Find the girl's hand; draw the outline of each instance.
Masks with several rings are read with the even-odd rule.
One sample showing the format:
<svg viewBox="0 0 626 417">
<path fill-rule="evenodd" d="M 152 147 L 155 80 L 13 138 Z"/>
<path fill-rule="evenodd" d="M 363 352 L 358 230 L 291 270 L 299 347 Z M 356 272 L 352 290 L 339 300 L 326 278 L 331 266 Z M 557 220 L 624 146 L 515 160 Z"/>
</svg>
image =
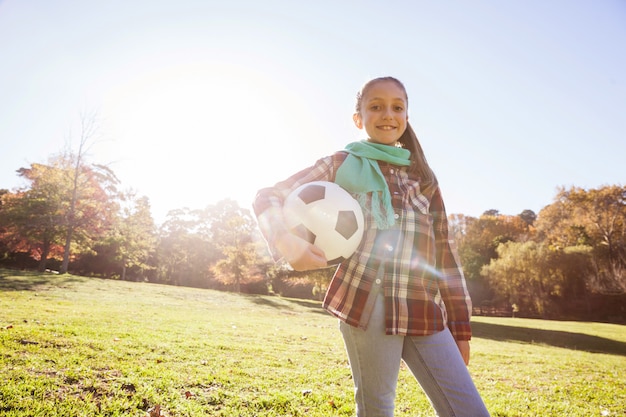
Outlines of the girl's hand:
<svg viewBox="0 0 626 417">
<path fill-rule="evenodd" d="M 327 266 L 327 260 L 323 251 L 305 240 L 291 233 L 284 233 L 275 240 L 275 246 L 281 253 L 289 264 L 297 271 L 303 271 L 323 268 Z"/>
<path fill-rule="evenodd" d="M 469 365 L 470 357 L 470 345 L 469 341 L 465 340 L 461 341 L 456 341 L 459 350 L 464 361 L 466 365 Z"/>
</svg>

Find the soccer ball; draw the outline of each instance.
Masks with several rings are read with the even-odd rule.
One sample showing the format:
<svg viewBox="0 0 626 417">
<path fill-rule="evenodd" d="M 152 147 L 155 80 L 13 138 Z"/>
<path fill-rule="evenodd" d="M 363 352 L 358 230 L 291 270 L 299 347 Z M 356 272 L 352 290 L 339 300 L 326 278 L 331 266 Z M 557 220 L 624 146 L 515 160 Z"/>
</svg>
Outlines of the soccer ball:
<svg viewBox="0 0 626 417">
<path fill-rule="evenodd" d="M 293 233 L 322 249 L 328 261 L 328 266 L 335 265 L 350 257 L 360 244 L 364 230 L 364 219 L 360 205 L 348 192 L 335 183 L 323 181 L 315 181 L 303 185 L 294 190 L 285 200 L 283 210 L 286 223 Z"/>
</svg>

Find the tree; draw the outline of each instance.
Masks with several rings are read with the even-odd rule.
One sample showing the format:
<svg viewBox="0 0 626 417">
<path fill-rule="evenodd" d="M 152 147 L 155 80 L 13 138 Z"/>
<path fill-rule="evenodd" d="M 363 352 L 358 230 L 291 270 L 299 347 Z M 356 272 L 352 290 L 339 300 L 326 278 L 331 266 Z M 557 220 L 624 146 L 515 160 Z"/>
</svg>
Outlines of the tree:
<svg viewBox="0 0 626 417">
<path fill-rule="evenodd" d="M 0 210 L 2 210 L 2 196 L 9 193 L 9 190 L 5 189 L 0 189 Z"/>
<path fill-rule="evenodd" d="M 50 255 L 61 255 L 62 249 L 58 244 L 62 234 L 60 208 L 60 202 L 56 197 L 54 189 L 45 179 L 55 177 L 56 171 L 52 168 L 44 165 L 34 164 L 30 170 L 22 169 L 18 172 L 32 181 L 33 187 L 29 190 L 24 190 L 13 193 L 5 193 L 2 197 L 2 208 L 0 212 L 0 220 L 2 239 L 9 250 L 14 253 L 19 252 L 27 253 L 39 261 L 38 269 L 43 272 L 46 268 L 47 262 Z"/>
<path fill-rule="evenodd" d="M 527 209 L 522 211 L 523 212 L 519 214 L 520 219 L 528 226 L 533 226 L 535 221 L 536 221 L 537 217 L 536 213 L 531 210 Z"/>
<path fill-rule="evenodd" d="M 73 170 L 67 171 L 71 176 L 72 182 L 63 206 L 63 219 L 64 241 L 63 260 L 60 272 L 64 274 L 68 270 L 72 249 L 76 248 L 78 253 L 84 248 L 88 249 L 98 240 L 106 236 L 113 224 L 119 208 L 117 190 L 118 180 L 109 168 L 99 165 L 82 165 L 78 177 L 78 182 L 74 183 Z"/>
<path fill-rule="evenodd" d="M 241 293 L 241 285 L 249 275 L 255 260 L 254 253 L 251 249 L 251 244 L 241 242 L 236 245 L 223 247 L 222 250 L 224 257 L 215 264 L 213 268 L 219 280 L 227 284 L 234 284 L 236 293 Z"/>
<path fill-rule="evenodd" d="M 519 216 L 511 216 L 499 214 L 496 210 L 488 210 L 479 219 L 465 218 L 464 233 L 460 239 L 456 237 L 459 243 L 459 253 L 468 279 L 478 278 L 480 274 L 480 269 L 492 259 L 498 258 L 497 247 L 501 244 L 510 241 L 520 241 L 527 240 L 528 228 Z M 459 228 L 456 224 L 453 229 L 457 235 Z"/>
<path fill-rule="evenodd" d="M 136 198 L 135 194 L 127 195 L 127 200 L 133 205 L 124 209 L 123 216 L 117 230 L 120 243 L 120 258 L 123 270 L 122 275 L 122 279 L 126 278 L 126 268 L 135 266 L 142 270 L 149 268 L 147 264 L 150 253 L 154 250 L 154 246 L 156 242 L 155 226 L 154 221 L 151 215 L 149 201 L 147 197 Z"/>
<path fill-rule="evenodd" d="M 7 244 L 6 240 L 6 236 L 5 236 L 7 232 L 6 225 L 2 220 L 3 200 L 3 196 L 4 196 L 10 193 L 7 189 L 0 189 L 0 261 L 5 260 L 8 256 L 10 251 Z"/>
<path fill-rule="evenodd" d="M 227 199 L 219 202 L 214 206 L 209 206 L 206 210 L 206 215 L 212 219 L 210 229 L 214 242 L 221 251 L 223 256 L 213 267 L 216 277 L 224 283 L 234 284 L 236 293 L 241 291 L 241 284 L 245 281 L 251 281 L 254 275 L 260 275 L 254 268 L 257 262 L 256 247 L 253 240 L 253 233 L 256 225 L 248 210 L 240 208 L 236 202 Z"/>
<path fill-rule="evenodd" d="M 449 234 L 450 238 L 454 240 L 458 245 L 462 245 L 464 240 L 467 235 L 468 229 L 474 221 L 478 220 L 473 217 L 462 215 L 464 214 L 449 214 L 448 217 L 448 226 Z"/>
<path fill-rule="evenodd" d="M 563 250 L 570 247 L 585 246 L 591 248 L 590 254 L 592 258 L 594 268 L 587 278 L 587 284 L 590 290 L 609 293 L 626 293 L 626 187 L 616 186 L 606 186 L 598 189 L 586 190 L 575 186 L 568 190 L 560 189 L 553 203 L 540 212 L 537 221 L 537 239 L 544 241 L 554 249 Z"/>
<path fill-rule="evenodd" d="M 608 186 L 598 189 L 591 189 L 586 191 L 581 189 L 570 189 L 569 197 L 576 207 L 574 215 L 578 220 L 582 229 L 586 232 L 590 239 L 594 248 L 595 268 L 594 280 L 591 284 L 595 288 L 603 291 L 625 293 L 626 289 L 626 187 L 612 186 Z"/>
<path fill-rule="evenodd" d="M 148 264 L 151 253 L 155 250 L 156 240 L 156 227 L 150 212 L 150 205 L 147 197 L 138 197 L 134 192 L 130 191 L 123 194 L 121 201 L 123 205 L 121 211 L 107 237 L 100 246 L 98 252 L 109 252 L 108 262 L 117 264 L 116 268 L 120 273 L 120 279 L 127 280 L 127 272 L 129 268 L 137 269 L 140 274 L 151 268 Z"/>
<path fill-rule="evenodd" d="M 449 216 L 449 227 L 450 235 L 457 243 L 459 256 L 472 298 L 477 305 L 482 303 L 491 301 L 493 294 L 489 285 L 481 273 L 483 266 L 488 265 L 490 261 L 498 257 L 497 249 L 499 245 L 511 241 L 527 241 L 532 232 L 527 223 L 519 216 L 512 216 L 500 214 L 498 210 L 493 209 L 484 212 L 479 219 L 457 214 Z"/>
<path fill-rule="evenodd" d="M 481 274 L 486 277 L 499 299 L 505 301 L 510 305 L 516 304 L 522 313 L 537 314 L 543 317 L 554 312 L 552 308 L 555 304 L 550 302 L 552 298 L 560 296 L 561 292 L 563 276 L 559 270 L 554 267 L 554 255 L 546 246 L 531 241 L 522 243 L 510 241 L 499 245 L 497 249 L 498 257 L 482 268 Z"/>
<path fill-rule="evenodd" d="M 200 287 L 208 287 L 213 274 L 210 268 L 219 258 L 221 254 L 213 241 L 209 231 L 210 227 L 209 220 L 204 218 L 201 210 L 191 210 L 186 208 L 169 211 L 166 220 L 160 228 L 156 253 L 157 281 L 177 285 L 186 285 Z"/>
<path fill-rule="evenodd" d="M 89 248 L 95 240 L 103 236 L 110 226 L 112 216 L 117 212 L 115 187 L 117 183 L 115 176 L 108 168 L 97 165 L 82 165 L 79 176 L 81 188 L 74 188 L 74 171 L 72 160 L 62 154 L 51 157 L 48 164 L 33 164 L 28 168 L 21 168 L 17 171 L 20 176 L 29 181 L 30 185 L 14 193 L 5 194 L 3 199 L 2 221 L 8 231 L 4 234 L 11 241 L 14 250 L 26 250 L 40 260 L 39 270 L 44 270 L 50 256 L 68 256 L 67 237 L 71 236 L 70 242 L 78 249 Z"/>
<path fill-rule="evenodd" d="M 82 221 L 84 217 L 78 205 L 79 201 L 90 197 L 92 190 L 91 177 L 87 175 L 88 171 L 85 164 L 86 154 L 92 142 L 97 129 L 95 113 L 90 115 L 81 115 L 80 122 L 80 135 L 78 149 L 76 153 L 70 151 L 65 154 L 60 160 L 66 164 L 65 168 L 69 174 L 70 184 L 68 205 L 64 211 L 65 219 L 65 238 L 63 258 L 60 272 L 65 274 L 68 270 L 71 251 L 71 247 L 75 232 L 79 231 L 84 225 Z M 113 176 L 111 171 L 101 166 L 102 172 L 109 174 L 109 181 Z"/>
</svg>

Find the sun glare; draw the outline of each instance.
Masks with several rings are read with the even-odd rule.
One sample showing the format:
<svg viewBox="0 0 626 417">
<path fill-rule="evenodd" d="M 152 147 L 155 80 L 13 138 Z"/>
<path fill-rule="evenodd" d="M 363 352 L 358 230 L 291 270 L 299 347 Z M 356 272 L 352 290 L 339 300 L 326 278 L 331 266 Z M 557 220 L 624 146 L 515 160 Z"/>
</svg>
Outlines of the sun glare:
<svg viewBox="0 0 626 417">
<path fill-rule="evenodd" d="M 119 86 L 107 100 L 106 119 L 113 127 L 113 141 L 115 149 L 110 150 L 112 160 L 122 160 L 114 169 L 123 179 L 125 171 L 142 172 L 143 184 L 126 184 L 144 194 L 159 206 L 159 195 L 165 194 L 176 200 L 168 205 L 167 210 L 185 206 L 200 208 L 222 198 L 250 201 L 260 187 L 270 185 L 302 167 L 302 162 L 283 157 L 314 142 L 304 136 L 315 132 L 302 126 L 308 126 L 306 105 L 278 79 L 270 77 L 249 67 L 206 65 L 167 67 L 135 78 Z M 314 161 L 312 155 L 306 163 Z"/>
</svg>

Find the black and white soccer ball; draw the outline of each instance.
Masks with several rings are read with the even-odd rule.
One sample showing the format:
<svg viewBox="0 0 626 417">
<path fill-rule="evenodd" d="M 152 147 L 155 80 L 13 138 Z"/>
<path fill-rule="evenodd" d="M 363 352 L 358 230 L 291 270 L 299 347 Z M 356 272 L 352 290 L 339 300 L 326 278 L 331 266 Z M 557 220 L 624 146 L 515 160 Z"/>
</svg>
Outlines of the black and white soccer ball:
<svg viewBox="0 0 626 417">
<path fill-rule="evenodd" d="M 301 186 L 294 190 L 285 200 L 283 210 L 286 223 L 293 233 L 322 249 L 326 256 L 329 266 L 337 264 L 351 256 L 360 244 L 364 231 L 364 222 L 363 213 L 359 204 L 348 192 L 335 183 L 323 181 L 315 181 Z"/>
</svg>

